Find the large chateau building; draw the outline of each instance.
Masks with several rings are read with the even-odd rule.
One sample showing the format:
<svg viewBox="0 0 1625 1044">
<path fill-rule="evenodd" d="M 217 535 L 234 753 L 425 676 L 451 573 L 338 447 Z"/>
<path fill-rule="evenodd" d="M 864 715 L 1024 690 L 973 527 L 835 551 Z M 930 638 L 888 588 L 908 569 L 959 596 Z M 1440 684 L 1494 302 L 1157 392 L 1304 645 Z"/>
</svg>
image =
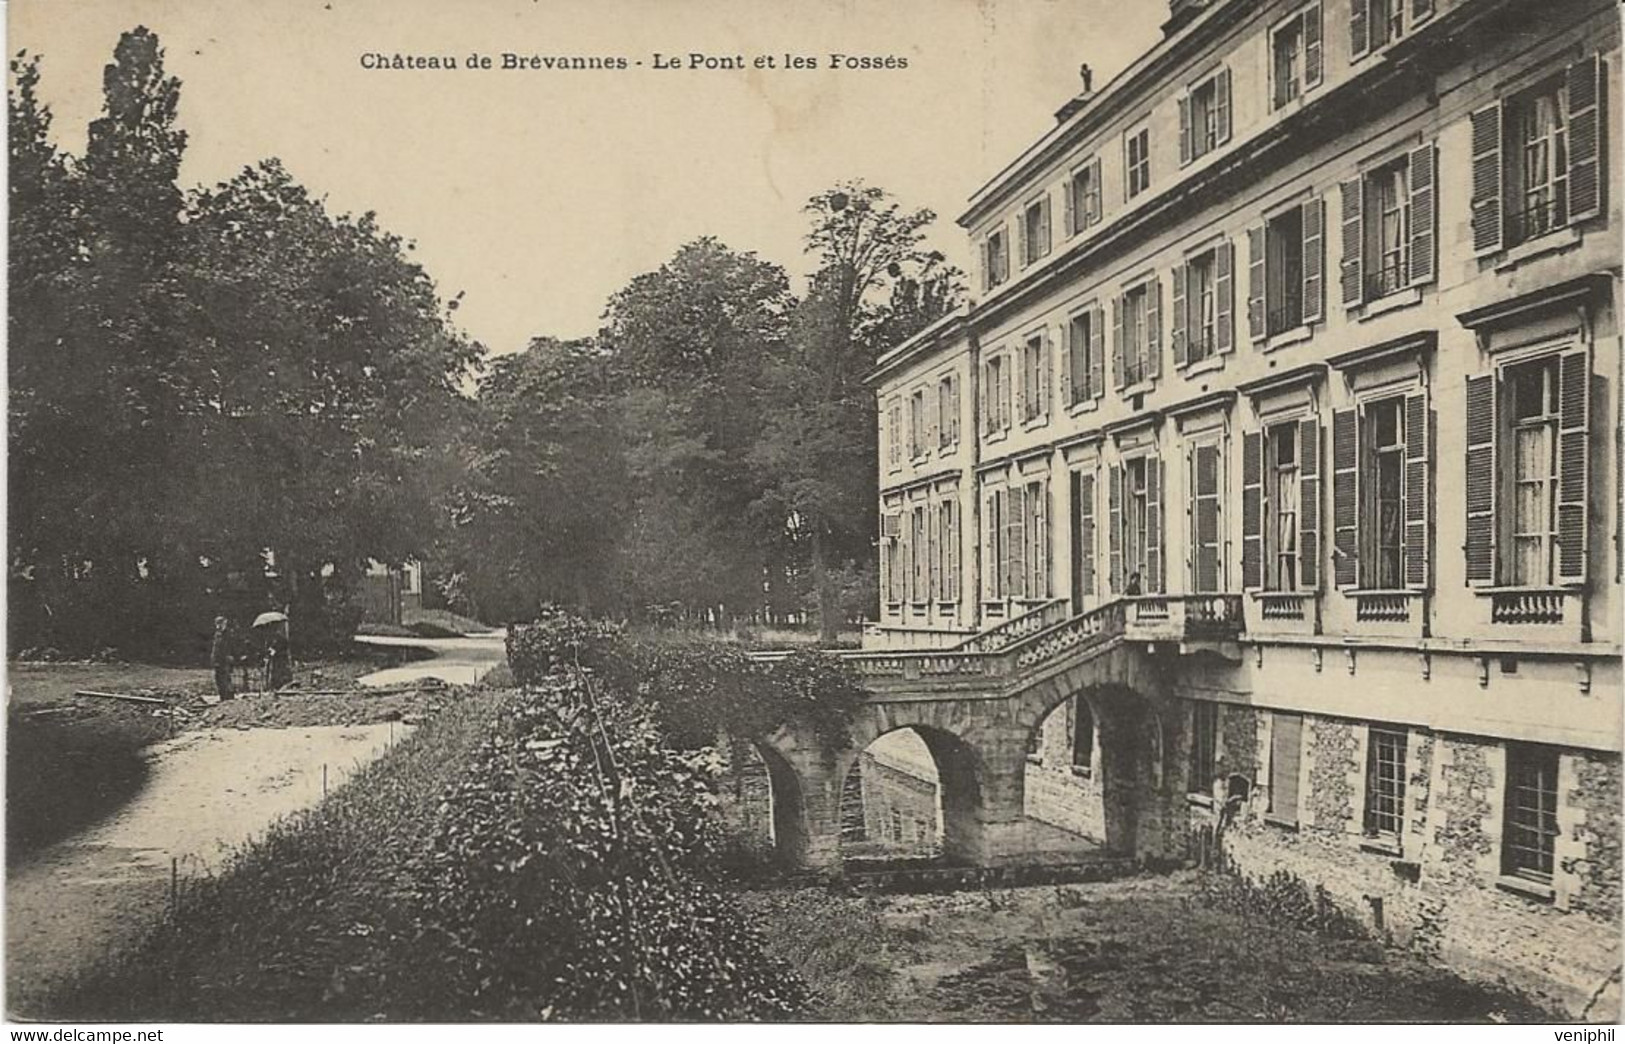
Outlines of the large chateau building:
<svg viewBox="0 0 1625 1044">
<path fill-rule="evenodd" d="M 975 194 L 960 221 L 976 248 L 975 301 L 882 358 L 872 377 L 880 409 L 881 615 L 866 631 L 866 650 L 947 649 L 1022 617 L 1058 619 L 1122 600 L 1145 618 L 1211 604 L 1239 615 L 1237 640 L 1209 655 L 1166 655 L 1159 683 L 1178 711 L 1155 785 L 1180 788 L 1188 830 L 1225 824 L 1225 858 L 1253 878 L 1289 872 L 1400 942 L 1559 997 L 1576 1012 L 1620 974 L 1621 636 L 1621 208 L 1614 128 L 1620 107 L 1620 11 L 1612 0 L 1174 0 L 1162 40 L 1109 83 L 1064 102 L 1051 129 Z M 1110 738 L 1084 693 L 1046 720 L 1028 755 L 1028 812 L 1084 836 L 1101 831 Z"/>
</svg>

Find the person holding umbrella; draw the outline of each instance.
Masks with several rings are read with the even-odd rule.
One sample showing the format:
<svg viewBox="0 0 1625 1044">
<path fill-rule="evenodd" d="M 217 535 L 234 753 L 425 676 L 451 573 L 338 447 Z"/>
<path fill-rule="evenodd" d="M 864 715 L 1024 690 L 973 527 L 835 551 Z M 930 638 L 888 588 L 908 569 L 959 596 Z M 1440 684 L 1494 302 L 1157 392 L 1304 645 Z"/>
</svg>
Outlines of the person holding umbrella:
<svg viewBox="0 0 1625 1044">
<path fill-rule="evenodd" d="M 285 613 L 272 611 L 259 614 L 252 626 L 266 635 L 265 690 L 272 691 L 278 689 L 292 680 L 292 676 L 288 630 L 288 619 Z"/>
</svg>

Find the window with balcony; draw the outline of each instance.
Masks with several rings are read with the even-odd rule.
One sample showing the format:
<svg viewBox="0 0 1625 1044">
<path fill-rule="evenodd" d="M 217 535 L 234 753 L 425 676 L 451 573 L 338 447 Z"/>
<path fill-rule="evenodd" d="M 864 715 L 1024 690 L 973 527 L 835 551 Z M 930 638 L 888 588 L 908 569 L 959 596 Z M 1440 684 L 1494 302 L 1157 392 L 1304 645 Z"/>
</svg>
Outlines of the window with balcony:
<svg viewBox="0 0 1625 1044">
<path fill-rule="evenodd" d="M 1102 215 L 1101 171 L 1099 157 L 1085 161 L 1073 170 L 1065 191 L 1066 235 L 1071 236 L 1101 221 Z"/>
<path fill-rule="evenodd" d="M 1364 834 L 1380 843 L 1397 847 L 1402 839 L 1406 785 L 1406 768 L 1407 734 L 1404 730 L 1372 726 L 1368 731 L 1367 758 L 1365 787 Z"/>
<path fill-rule="evenodd" d="M 1111 467 L 1108 474 L 1108 572 L 1112 592 L 1119 594 L 1155 594 L 1164 592 L 1163 500 L 1164 469 L 1160 460 L 1150 456 L 1137 456 Z"/>
<path fill-rule="evenodd" d="M 1005 229 L 1002 227 L 991 232 L 982 240 L 980 248 L 983 277 L 983 291 L 988 291 L 1008 281 L 1009 275 L 1009 250 L 1008 237 Z"/>
<path fill-rule="evenodd" d="M 1189 365 L 1233 350 L 1233 246 L 1227 241 L 1191 257 L 1173 273 L 1173 316 L 1171 336 L 1175 366 L 1182 369 Z"/>
<path fill-rule="evenodd" d="M 959 384 L 957 376 L 951 374 L 939 380 L 937 392 L 938 424 L 938 448 L 945 451 L 958 443 L 959 437 L 960 405 L 959 394 Z"/>
<path fill-rule="evenodd" d="M 1088 307 L 1070 317 L 1063 331 L 1065 342 L 1062 358 L 1062 385 L 1064 401 L 1069 408 L 1098 398 L 1103 394 L 1105 383 L 1103 347 L 1104 343 L 1102 310 L 1097 307 Z"/>
<path fill-rule="evenodd" d="M 1161 280 L 1153 279 L 1131 288 L 1118 297 L 1114 311 L 1113 355 L 1116 385 L 1119 389 L 1130 389 L 1160 376 L 1160 337 L 1161 331 L 1160 308 Z"/>
<path fill-rule="evenodd" d="M 1147 189 L 1150 181 L 1149 129 L 1143 127 L 1125 134 L 1125 199 L 1132 199 Z"/>
<path fill-rule="evenodd" d="M 982 411 L 985 434 L 992 435 L 1008 430 L 1011 424 L 1012 391 L 1008 355 L 1002 354 L 985 360 L 981 391 L 983 398 Z"/>
<path fill-rule="evenodd" d="M 1187 95 L 1179 100 L 1181 127 L 1180 157 L 1182 165 L 1198 159 L 1229 141 L 1231 134 L 1231 77 L 1228 69 L 1221 69 L 1190 87 Z"/>
<path fill-rule="evenodd" d="M 1590 356 L 1586 349 L 1563 346 L 1539 355 L 1502 364 L 1492 373 L 1468 377 L 1466 400 L 1467 453 L 1466 464 L 1466 564 L 1470 585 L 1528 588 L 1582 585 L 1586 580 L 1589 465 Z"/>
<path fill-rule="evenodd" d="M 1250 590 L 1286 593 L 1317 590 L 1319 584 L 1320 534 L 1320 424 L 1312 417 L 1267 424 L 1262 430 L 1243 434 L 1243 586 Z"/>
<path fill-rule="evenodd" d="M 1271 36 L 1271 89 L 1272 107 L 1278 109 L 1294 101 L 1307 91 L 1320 84 L 1323 76 L 1322 29 L 1322 8 L 1317 2 L 1293 15 L 1275 28 Z"/>
<path fill-rule="evenodd" d="M 1472 168 L 1472 228 L 1475 253 L 1484 254 L 1534 241 L 1602 213 L 1603 160 L 1599 103 L 1603 92 L 1603 65 L 1591 55 L 1534 86 L 1471 114 Z"/>
<path fill-rule="evenodd" d="M 1555 842 L 1557 837 L 1558 753 L 1552 748 L 1521 743 L 1508 743 L 1506 751 L 1506 782 L 1502 845 L 1502 873 L 1508 876 L 1523 878 L 1544 884 L 1550 882 L 1554 868 Z"/>
<path fill-rule="evenodd" d="M 1271 216 L 1264 224 L 1248 230 L 1249 287 L 1248 292 L 1248 325 L 1250 338 L 1257 343 L 1320 321 L 1324 316 L 1325 276 L 1325 202 L 1319 199 L 1311 199 Z"/>
<path fill-rule="evenodd" d="M 1202 443 L 1192 447 L 1187 458 L 1187 487 L 1191 495 L 1189 522 L 1189 545 L 1191 549 L 1191 565 L 1190 590 L 1196 593 L 1218 593 L 1224 588 L 1223 517 L 1222 447 L 1217 441 Z"/>
<path fill-rule="evenodd" d="M 1436 168 L 1434 147 L 1430 142 L 1341 185 L 1343 251 L 1341 276 L 1343 304 L 1350 307 L 1385 298 L 1401 290 L 1432 282 L 1436 276 Z"/>
<path fill-rule="evenodd" d="M 1338 586 L 1382 591 L 1428 587 L 1429 521 L 1431 517 L 1429 452 L 1431 419 L 1423 393 L 1372 400 L 1351 409 L 1333 411 L 1334 519 L 1334 567 Z"/>
<path fill-rule="evenodd" d="M 1022 380 L 1021 413 L 1024 424 L 1037 422 L 1048 416 L 1050 385 L 1050 364 L 1049 341 L 1046 333 L 1038 332 L 1029 337 L 1022 345 Z"/>
<path fill-rule="evenodd" d="M 1046 193 L 1026 205 L 1023 209 L 1019 225 L 1021 240 L 1022 267 L 1027 267 L 1048 256 L 1051 250 L 1050 194 Z"/>
</svg>

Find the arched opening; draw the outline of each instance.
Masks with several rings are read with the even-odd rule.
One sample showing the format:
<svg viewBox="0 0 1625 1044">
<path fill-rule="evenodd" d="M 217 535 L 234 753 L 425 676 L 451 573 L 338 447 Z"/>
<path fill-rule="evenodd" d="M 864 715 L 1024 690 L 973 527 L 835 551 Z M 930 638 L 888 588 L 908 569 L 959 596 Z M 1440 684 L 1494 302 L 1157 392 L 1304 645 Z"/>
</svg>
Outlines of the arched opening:
<svg viewBox="0 0 1625 1044">
<path fill-rule="evenodd" d="M 974 863 L 979 855 L 981 798 L 975 754 L 956 736 L 928 728 L 904 727 L 880 735 L 860 751 L 842 782 L 840 808 L 840 855 L 845 863 L 939 862 Z"/>
<path fill-rule="evenodd" d="M 719 795 L 724 815 L 736 843 L 752 858 L 770 860 L 784 867 L 799 867 L 805 858 L 808 842 L 804 798 L 799 778 L 785 757 L 768 745 L 742 742 L 734 747 Z"/>
<path fill-rule="evenodd" d="M 1103 847 L 1107 842 L 1101 739 L 1097 707 L 1088 694 L 1079 691 L 1055 706 L 1041 719 L 1030 735 L 1024 772 L 1023 812 L 1027 822 L 1027 842 L 1032 858 L 1061 860 L 1080 856 Z"/>
</svg>

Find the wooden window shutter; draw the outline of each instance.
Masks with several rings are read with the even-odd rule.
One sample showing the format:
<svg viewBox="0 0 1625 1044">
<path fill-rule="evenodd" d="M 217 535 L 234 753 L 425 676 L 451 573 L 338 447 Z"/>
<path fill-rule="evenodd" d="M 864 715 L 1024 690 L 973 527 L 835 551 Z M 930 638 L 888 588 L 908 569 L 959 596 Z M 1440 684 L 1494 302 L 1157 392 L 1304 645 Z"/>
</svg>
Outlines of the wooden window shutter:
<svg viewBox="0 0 1625 1044">
<path fill-rule="evenodd" d="M 1047 479 L 1040 484 L 1037 500 L 1038 517 L 1035 525 L 1037 560 L 1035 597 L 1048 598 L 1052 596 L 1051 575 L 1051 523 L 1052 513 L 1051 493 L 1049 483 Z"/>
<path fill-rule="evenodd" d="M 1151 280 L 1146 288 L 1146 316 L 1144 372 L 1147 377 L 1154 378 L 1160 376 L 1161 347 L 1161 281 L 1159 277 Z"/>
<path fill-rule="evenodd" d="M 978 242 L 982 289 L 985 294 L 992 286 L 991 254 L 989 242 L 985 236 Z"/>
<path fill-rule="evenodd" d="M 1026 348 L 1026 343 L 1022 340 L 1011 351 L 1009 357 L 1012 369 L 1011 379 L 1014 389 L 1014 402 L 1015 416 L 1022 419 L 1026 418 L 1028 390 L 1033 378 Z"/>
<path fill-rule="evenodd" d="M 1411 11 L 1413 24 L 1421 22 L 1432 16 L 1435 9 L 1435 0 L 1412 0 Z"/>
<path fill-rule="evenodd" d="M 1306 418 L 1299 421 L 1298 430 L 1299 454 L 1299 590 L 1316 591 L 1320 586 L 1319 569 L 1321 558 L 1320 544 L 1321 482 L 1319 467 L 1321 456 L 1320 424 L 1317 419 Z"/>
<path fill-rule="evenodd" d="M 1191 98 L 1187 95 L 1178 98 L 1180 157 L 1179 161 L 1182 166 L 1191 163 L 1193 131 L 1191 115 Z"/>
<path fill-rule="evenodd" d="M 1502 108 L 1496 103 L 1473 112 L 1470 117 L 1472 149 L 1472 185 L 1471 218 L 1474 252 L 1479 255 L 1500 250 L 1503 240 L 1502 147 Z M 1570 146 L 1571 156 L 1573 149 L 1571 130 Z M 1572 203 L 1572 181 L 1570 190 Z"/>
<path fill-rule="evenodd" d="M 1108 581 L 1112 595 L 1122 595 L 1124 588 L 1123 561 L 1123 513 L 1122 508 L 1124 477 L 1124 468 L 1120 465 L 1111 465 L 1108 471 Z"/>
<path fill-rule="evenodd" d="M 1350 25 L 1351 57 L 1357 57 L 1367 52 L 1370 47 L 1369 26 L 1369 0 L 1351 0 L 1350 9 Z"/>
<path fill-rule="evenodd" d="M 1497 380 L 1493 373 L 1466 378 L 1465 409 L 1465 564 L 1467 584 L 1474 586 L 1489 586 L 1495 582 L 1497 531 L 1495 508 L 1498 497 L 1497 440 Z"/>
<path fill-rule="evenodd" d="M 961 431 L 960 427 L 961 413 L 960 383 L 957 374 L 952 374 L 949 379 L 950 417 L 950 440 L 954 443 L 959 442 Z"/>
<path fill-rule="evenodd" d="M 921 401 L 921 410 L 925 414 L 923 426 L 924 430 L 924 437 L 921 452 L 928 452 L 938 446 L 940 441 L 940 409 L 932 409 L 927 403 L 926 396 L 922 394 Z"/>
<path fill-rule="evenodd" d="M 1231 101 L 1231 72 L 1227 67 L 1220 70 L 1215 79 L 1215 121 L 1217 129 L 1217 145 L 1223 145 L 1230 140 L 1232 132 Z"/>
<path fill-rule="evenodd" d="M 1162 461 L 1156 457 L 1146 461 L 1146 544 L 1147 574 L 1146 593 L 1166 593 L 1165 563 L 1166 557 L 1165 548 L 1166 532 L 1165 521 L 1162 509 L 1165 473 Z"/>
<path fill-rule="evenodd" d="M 1101 161 L 1097 156 L 1090 165 L 1090 175 L 1086 200 L 1086 223 L 1091 225 L 1100 221 L 1103 213 L 1102 196 L 1103 191 Z"/>
<path fill-rule="evenodd" d="M 957 602 L 962 600 L 960 558 L 961 560 L 960 507 L 958 499 L 947 501 L 948 536 L 945 540 L 945 553 L 948 573 L 947 586 L 948 597 Z"/>
<path fill-rule="evenodd" d="M 1265 229 L 1261 226 L 1256 226 L 1247 231 L 1249 268 L 1248 289 L 1248 321 L 1249 337 L 1254 341 L 1264 340 L 1267 335 L 1266 312 L 1266 266 Z"/>
<path fill-rule="evenodd" d="M 1027 208 L 1022 208 L 1016 216 L 1017 236 L 1017 260 L 1019 267 L 1024 269 L 1028 265 L 1029 251 Z"/>
<path fill-rule="evenodd" d="M 1079 521 L 1077 554 L 1079 565 L 1080 585 L 1085 596 L 1092 595 L 1095 590 L 1096 519 L 1095 496 L 1096 475 L 1092 473 L 1074 473 L 1077 514 Z M 1081 611 L 1082 606 L 1073 606 L 1073 612 Z"/>
<path fill-rule="evenodd" d="M 1302 207 L 1303 250 L 1302 320 L 1305 325 L 1322 320 L 1325 312 L 1325 200 L 1316 198 L 1308 201 Z"/>
<path fill-rule="evenodd" d="M 1114 388 L 1121 389 L 1126 386 L 1124 330 L 1124 317 L 1126 306 L 1126 296 L 1120 295 L 1114 300 L 1113 311 L 1113 368 Z"/>
<path fill-rule="evenodd" d="M 1272 819 L 1293 824 L 1298 823 L 1299 783 L 1302 743 L 1302 715 L 1271 712 L 1270 782 L 1269 808 Z"/>
<path fill-rule="evenodd" d="M 1410 233 L 1410 285 L 1420 285 L 1433 282 L 1437 274 L 1437 169 L 1435 144 L 1428 142 L 1410 152 L 1409 159 Z"/>
<path fill-rule="evenodd" d="M 932 505 L 926 509 L 928 533 L 927 538 L 929 568 L 927 598 L 933 600 L 940 597 L 943 590 L 941 568 L 941 552 L 943 535 L 941 531 L 940 507 Z"/>
<path fill-rule="evenodd" d="M 1323 34 L 1322 4 L 1317 3 L 1306 9 L 1303 15 L 1302 28 L 1302 37 L 1304 49 L 1304 82 L 1306 90 L 1322 82 L 1324 65 L 1322 40 Z"/>
<path fill-rule="evenodd" d="M 1220 548 L 1220 451 L 1217 443 L 1196 446 L 1193 454 L 1195 495 L 1193 499 L 1195 590 L 1203 592 L 1220 591 L 1221 571 Z"/>
<path fill-rule="evenodd" d="M 1175 367 L 1182 370 L 1187 364 L 1187 332 L 1188 320 L 1186 306 L 1186 287 L 1188 279 L 1188 265 L 1180 265 L 1175 267 L 1172 273 L 1172 317 L 1170 327 L 1170 339 Z"/>
<path fill-rule="evenodd" d="M 1104 346 L 1105 306 L 1096 306 L 1090 316 L 1088 357 L 1089 361 L 1089 386 L 1094 398 L 1098 399 L 1103 396 L 1105 383 Z"/>
<path fill-rule="evenodd" d="M 1000 429 L 1007 429 L 1011 427 L 1014 372 L 1014 352 L 1002 357 L 999 369 L 999 385 Z"/>
<path fill-rule="evenodd" d="M 1569 67 L 1567 74 L 1568 128 L 1568 168 L 1569 220 L 1578 221 L 1601 214 L 1602 201 L 1600 100 L 1603 96 L 1603 67 L 1597 55 L 1591 55 Z"/>
<path fill-rule="evenodd" d="M 1357 305 L 1363 300 L 1363 253 L 1364 243 L 1362 178 L 1355 178 L 1342 183 L 1340 196 L 1342 211 L 1341 296 L 1345 308 Z"/>
<path fill-rule="evenodd" d="M 1358 584 L 1359 512 L 1359 439 L 1357 409 L 1333 411 L 1333 529 L 1334 581 L 1338 588 L 1349 588 Z"/>
<path fill-rule="evenodd" d="M 1006 587 L 1007 597 L 1024 598 L 1028 594 L 1025 587 L 1026 571 L 1026 553 L 1025 536 L 1029 506 L 1026 501 L 1025 489 L 1019 484 L 1008 490 L 1009 509 L 1006 530 L 1006 542 L 1009 548 Z"/>
<path fill-rule="evenodd" d="M 1074 391 L 1073 383 L 1075 379 L 1081 379 L 1081 374 L 1075 377 L 1075 368 L 1073 362 L 1075 334 L 1072 318 L 1068 317 L 1061 327 L 1060 375 L 1059 379 L 1062 407 L 1069 406 L 1079 400 Z"/>
<path fill-rule="evenodd" d="M 1432 420 L 1425 393 L 1405 396 L 1404 410 L 1405 440 L 1405 467 L 1403 483 L 1404 525 L 1402 541 L 1404 583 L 1408 587 L 1421 590 L 1429 587 L 1431 492 L 1430 469 Z"/>
<path fill-rule="evenodd" d="M 990 434 L 996 431 L 998 426 L 997 388 L 994 376 L 994 368 L 992 360 L 983 362 L 980 395 L 982 402 L 983 426 L 984 432 Z"/>
<path fill-rule="evenodd" d="M 912 598 L 915 583 L 914 566 L 913 512 L 908 510 L 905 502 L 903 506 L 905 524 L 901 526 L 901 546 L 900 563 L 903 574 L 902 599 L 906 601 Z"/>
<path fill-rule="evenodd" d="M 1079 182 L 1080 172 L 1075 171 L 1070 175 L 1063 191 L 1064 233 L 1066 237 L 1072 237 L 1080 227 L 1079 220 L 1080 216 L 1077 205 L 1077 187 Z"/>
<path fill-rule="evenodd" d="M 1234 256 L 1234 243 L 1227 239 L 1215 249 L 1215 323 L 1216 353 L 1227 353 L 1233 351 L 1235 338 L 1233 328 L 1234 278 L 1233 274 Z"/>
<path fill-rule="evenodd" d="M 893 578 L 891 564 L 892 545 L 886 536 L 886 515 L 883 510 L 880 516 L 880 535 L 877 542 L 879 547 L 878 563 L 880 595 L 884 601 L 894 601 L 892 594 L 892 586 Z"/>
<path fill-rule="evenodd" d="M 1264 586 L 1263 553 L 1264 503 L 1263 492 L 1264 452 L 1264 433 L 1260 431 L 1243 432 L 1242 446 L 1242 583 L 1245 590 L 1258 590 Z"/>
<path fill-rule="evenodd" d="M 1038 377 L 1040 396 L 1040 413 L 1047 418 L 1052 410 L 1052 390 L 1054 369 L 1052 335 L 1047 327 L 1043 332 L 1040 350 L 1040 372 Z"/>
<path fill-rule="evenodd" d="M 1046 192 L 1040 202 L 1040 244 L 1038 250 L 1038 256 L 1047 256 L 1051 251 L 1053 243 L 1052 232 L 1051 200 L 1050 193 Z"/>
<path fill-rule="evenodd" d="M 980 550 L 982 563 L 981 578 L 982 600 L 993 601 L 998 598 L 999 556 L 998 548 L 1001 521 L 997 509 L 997 492 L 986 493 L 983 503 L 982 539 Z"/>
<path fill-rule="evenodd" d="M 1559 366 L 1558 491 L 1557 502 L 1557 582 L 1568 585 L 1583 584 L 1587 578 L 1588 523 L 1590 376 L 1590 355 L 1586 348 L 1564 351 Z"/>
</svg>

